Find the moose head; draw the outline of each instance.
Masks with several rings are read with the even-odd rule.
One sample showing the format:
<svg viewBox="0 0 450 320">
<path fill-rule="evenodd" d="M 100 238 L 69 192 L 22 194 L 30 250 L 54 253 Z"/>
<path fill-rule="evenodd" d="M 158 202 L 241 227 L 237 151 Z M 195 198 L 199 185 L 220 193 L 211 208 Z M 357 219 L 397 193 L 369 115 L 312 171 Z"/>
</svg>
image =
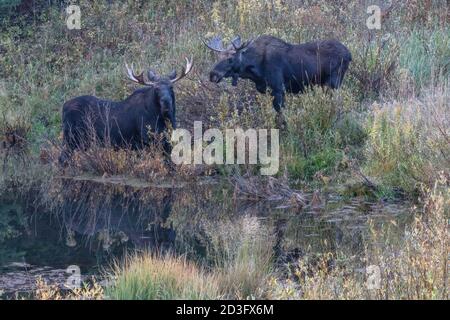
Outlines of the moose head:
<svg viewBox="0 0 450 320">
<path fill-rule="evenodd" d="M 167 75 L 163 76 L 158 75 L 153 69 L 148 69 L 146 78 L 143 71 L 139 74 L 135 74 L 132 67 L 130 68 L 127 63 L 126 65 L 128 79 L 136 83 L 147 86 L 151 86 L 153 88 L 156 105 L 157 105 L 163 118 L 170 120 L 174 129 L 176 125 L 175 116 L 175 97 L 173 89 L 173 84 L 185 77 L 192 69 L 193 65 L 192 60 L 186 59 L 186 66 L 184 66 L 181 73 L 178 77 L 175 69 Z"/>
<path fill-rule="evenodd" d="M 227 48 L 224 48 L 222 40 L 218 35 L 207 42 L 203 41 L 206 46 L 214 52 L 218 53 L 219 61 L 215 64 L 210 72 L 210 81 L 212 82 L 219 83 L 224 78 L 232 78 L 232 85 L 236 87 L 239 77 L 248 79 L 253 67 L 256 66 L 253 55 L 246 52 L 252 42 L 250 41 L 242 42 L 240 36 L 235 37 Z"/>
</svg>

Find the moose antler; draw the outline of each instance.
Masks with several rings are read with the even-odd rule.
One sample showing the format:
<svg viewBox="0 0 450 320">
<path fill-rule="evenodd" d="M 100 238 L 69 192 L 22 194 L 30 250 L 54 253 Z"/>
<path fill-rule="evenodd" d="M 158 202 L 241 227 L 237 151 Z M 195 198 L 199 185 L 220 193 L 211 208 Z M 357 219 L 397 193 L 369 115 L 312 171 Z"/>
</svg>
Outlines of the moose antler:
<svg viewBox="0 0 450 320">
<path fill-rule="evenodd" d="M 237 36 L 231 40 L 231 45 L 229 46 L 225 49 L 222 44 L 222 39 L 218 36 L 216 36 L 209 41 L 209 43 L 205 42 L 202 38 L 202 42 L 210 49 L 217 52 L 222 53 L 234 53 L 245 48 L 254 41 L 250 40 L 243 43 L 241 43 L 241 38 L 239 35 Z"/>
<path fill-rule="evenodd" d="M 155 85 L 155 84 L 162 79 L 153 72 L 154 71 L 149 70 L 147 75 L 148 79 L 146 80 L 142 71 L 139 75 L 135 74 L 132 67 L 130 68 L 126 62 L 125 66 L 127 70 L 127 75 L 128 79 L 136 83 L 149 86 Z M 174 83 L 185 77 L 192 69 L 193 65 L 193 61 L 191 57 L 191 59 L 186 58 L 186 67 L 183 67 L 181 75 L 175 78 L 170 80 L 173 84 Z M 171 76 L 169 74 L 169 78 L 171 77 L 175 77 L 175 73 Z"/>
<path fill-rule="evenodd" d="M 213 37 L 208 43 L 203 39 L 202 40 L 203 43 L 210 49 L 217 52 L 227 52 L 230 50 L 228 49 L 223 48 L 222 39 L 218 36 Z"/>
<path fill-rule="evenodd" d="M 241 41 L 241 37 L 239 35 L 237 36 L 230 41 L 231 43 L 232 49 L 233 47 L 236 52 L 240 49 L 240 48 L 242 45 Z"/>
<path fill-rule="evenodd" d="M 242 50 L 249 46 L 253 41 L 253 39 L 249 40 L 243 43 L 238 45 L 237 47 L 233 41 L 232 44 L 236 52 L 240 50 Z"/>
<path fill-rule="evenodd" d="M 185 77 L 192 69 L 193 65 L 193 60 L 191 56 L 191 59 L 185 58 L 186 62 L 186 67 L 183 67 L 182 72 L 181 74 L 174 79 L 170 80 L 173 84 L 174 83 Z"/>
<path fill-rule="evenodd" d="M 125 66 L 127 70 L 127 75 L 130 80 L 136 83 L 149 86 L 154 85 L 154 82 L 150 81 L 146 81 L 144 78 L 143 72 L 142 72 L 138 75 L 135 74 L 132 67 L 130 68 L 126 62 L 125 65 Z"/>
</svg>

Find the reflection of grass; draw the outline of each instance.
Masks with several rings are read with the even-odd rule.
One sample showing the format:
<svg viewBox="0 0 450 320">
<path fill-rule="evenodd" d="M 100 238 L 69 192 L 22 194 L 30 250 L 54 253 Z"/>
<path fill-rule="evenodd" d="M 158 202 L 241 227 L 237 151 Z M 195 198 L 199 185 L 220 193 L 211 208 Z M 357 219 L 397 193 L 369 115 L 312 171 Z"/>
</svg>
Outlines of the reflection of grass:
<svg viewBox="0 0 450 320">
<path fill-rule="evenodd" d="M 312 266 L 308 256 L 300 259 L 295 272 L 298 281 L 288 280 L 281 280 L 273 277 L 269 283 L 271 293 L 269 297 L 277 299 L 434 299 L 448 299 L 448 256 L 450 252 L 450 241 L 448 227 L 448 220 L 450 216 L 450 190 L 448 186 L 448 178 L 441 177 L 432 189 L 428 191 L 423 214 L 418 214 L 411 226 L 407 227 L 400 240 L 393 240 L 390 236 L 390 230 L 394 228 L 398 232 L 395 222 L 384 224 L 380 228 L 373 225 L 370 229 L 370 235 L 366 242 L 366 252 L 362 259 L 365 266 L 376 266 L 380 271 L 380 282 L 376 280 L 374 289 L 368 288 L 367 284 L 370 280 L 363 267 L 359 272 L 355 270 L 354 257 L 343 254 L 322 254 Z M 330 261 L 334 261 L 334 266 L 330 267 Z"/>
</svg>

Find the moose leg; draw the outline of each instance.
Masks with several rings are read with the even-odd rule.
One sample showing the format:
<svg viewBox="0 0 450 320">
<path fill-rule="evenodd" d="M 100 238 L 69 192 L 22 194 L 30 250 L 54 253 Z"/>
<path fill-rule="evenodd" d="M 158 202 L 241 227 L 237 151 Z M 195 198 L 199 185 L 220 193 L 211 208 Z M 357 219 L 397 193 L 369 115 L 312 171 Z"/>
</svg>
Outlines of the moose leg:
<svg viewBox="0 0 450 320">
<path fill-rule="evenodd" d="M 272 90 L 273 102 L 273 107 L 277 113 L 276 118 L 276 124 L 279 129 L 284 130 L 286 127 L 286 122 L 285 120 L 281 109 L 284 108 L 284 92 L 281 90 Z"/>
<path fill-rule="evenodd" d="M 73 154 L 73 152 L 71 149 L 65 148 L 61 151 L 59 158 L 58 159 L 59 166 L 60 165 L 64 167 L 68 164 L 67 163 L 71 158 Z"/>
<path fill-rule="evenodd" d="M 277 112 L 281 112 L 281 108 L 284 108 L 284 92 L 282 91 L 272 91 L 273 101 L 273 107 Z"/>
<path fill-rule="evenodd" d="M 284 84 L 282 75 L 279 70 L 266 70 L 272 75 L 270 78 L 268 82 L 268 84 L 272 91 L 271 90 L 271 94 L 273 97 L 273 108 L 279 113 L 284 106 Z"/>
<path fill-rule="evenodd" d="M 80 128 L 75 127 L 65 123 L 63 126 L 63 144 L 61 152 L 58 161 L 61 166 L 66 166 L 68 161 L 72 158 L 74 151 L 78 149 L 82 149 L 82 137 L 81 137 L 83 130 Z M 84 137 L 87 141 L 86 136 Z"/>
<path fill-rule="evenodd" d="M 260 93 L 265 94 L 267 90 L 267 85 L 265 80 L 261 80 L 263 81 L 255 81 L 256 90 Z"/>
<path fill-rule="evenodd" d="M 278 128 L 282 131 L 283 131 L 287 128 L 287 124 L 284 116 L 282 112 L 277 112 L 275 119 L 276 124 L 277 128 Z"/>
<path fill-rule="evenodd" d="M 77 150 L 82 149 L 81 138 L 71 130 L 65 130 L 64 133 L 62 149 L 60 155 L 58 159 L 59 164 L 64 167 L 66 166 L 68 162 L 72 157 L 75 150 Z"/>
<path fill-rule="evenodd" d="M 327 93 L 330 89 L 337 89 L 340 87 L 341 83 L 341 78 L 339 75 L 335 74 L 334 74 L 330 76 L 325 83 Z"/>
<path fill-rule="evenodd" d="M 164 158 L 164 162 L 168 169 L 170 174 L 173 174 L 176 170 L 175 166 L 171 159 L 172 148 L 172 144 L 171 143 L 167 138 L 168 137 L 164 137 L 162 141 L 163 153 Z"/>
<path fill-rule="evenodd" d="M 273 106 L 277 113 L 276 118 L 276 123 L 277 127 L 281 130 L 285 129 L 287 125 L 285 119 L 281 110 L 281 108 L 284 108 L 284 92 L 282 91 L 272 91 L 273 101 Z"/>
</svg>

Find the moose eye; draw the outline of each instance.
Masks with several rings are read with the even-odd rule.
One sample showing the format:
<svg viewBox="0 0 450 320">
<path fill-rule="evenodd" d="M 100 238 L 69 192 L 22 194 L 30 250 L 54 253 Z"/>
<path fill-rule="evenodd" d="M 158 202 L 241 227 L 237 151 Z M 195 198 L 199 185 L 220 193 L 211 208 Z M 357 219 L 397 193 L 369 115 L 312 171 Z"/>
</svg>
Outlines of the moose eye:
<svg viewBox="0 0 450 320">
<path fill-rule="evenodd" d="M 229 58 L 228 60 L 228 64 L 232 64 L 233 63 L 233 59 Z"/>
</svg>

